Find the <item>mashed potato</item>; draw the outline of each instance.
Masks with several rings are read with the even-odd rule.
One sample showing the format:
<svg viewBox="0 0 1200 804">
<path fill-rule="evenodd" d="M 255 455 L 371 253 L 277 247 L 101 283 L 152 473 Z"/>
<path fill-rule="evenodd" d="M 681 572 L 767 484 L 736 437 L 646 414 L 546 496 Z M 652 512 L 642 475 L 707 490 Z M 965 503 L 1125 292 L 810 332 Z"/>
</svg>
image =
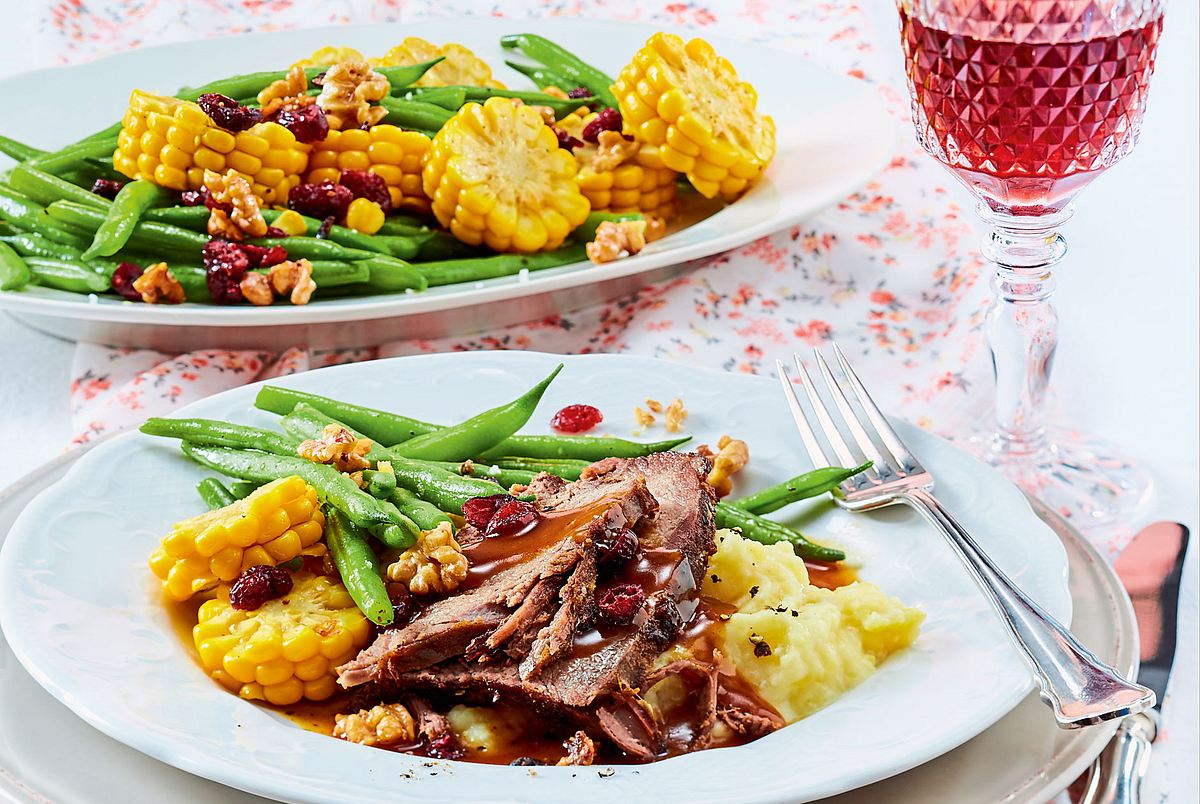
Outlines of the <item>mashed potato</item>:
<svg viewBox="0 0 1200 804">
<path fill-rule="evenodd" d="M 828 704 L 867 678 L 888 656 L 915 642 L 924 613 L 888 596 L 871 583 L 858 582 L 831 591 L 810 585 L 805 564 L 787 544 L 763 545 L 727 531 L 717 533 L 717 550 L 710 560 L 708 574 L 702 586 L 703 594 L 734 606 L 738 611 L 727 620 L 722 640 L 723 652 L 735 663 L 741 676 L 756 686 L 763 697 L 791 724 Z"/>
</svg>

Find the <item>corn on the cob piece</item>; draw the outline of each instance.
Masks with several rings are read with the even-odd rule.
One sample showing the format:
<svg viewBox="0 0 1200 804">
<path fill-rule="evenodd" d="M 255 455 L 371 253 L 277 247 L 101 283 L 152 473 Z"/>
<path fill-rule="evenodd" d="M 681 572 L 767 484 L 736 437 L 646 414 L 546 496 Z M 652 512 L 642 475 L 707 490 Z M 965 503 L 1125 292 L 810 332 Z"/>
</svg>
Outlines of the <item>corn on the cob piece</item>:
<svg viewBox="0 0 1200 804">
<path fill-rule="evenodd" d="M 293 589 L 283 598 L 272 600 L 253 611 L 233 609 L 226 593 L 201 605 L 192 638 L 203 666 L 214 679 L 241 697 L 287 706 L 303 699 L 318 701 L 328 699 L 337 689 L 335 668 L 351 659 L 369 641 L 372 628 L 343 585 L 325 576 L 295 573 Z"/>
<path fill-rule="evenodd" d="M 591 142 L 574 150 L 579 166 L 578 179 L 580 190 L 590 202 L 592 210 L 615 213 L 636 212 L 668 221 L 676 214 L 676 182 L 679 174 L 663 163 L 660 148 L 639 142 L 637 150 L 631 158 L 613 168 L 595 160 L 597 149 Z M 558 122 L 558 126 L 577 138 L 581 138 L 583 128 L 597 116 L 593 113 L 583 117 L 573 114 Z"/>
<path fill-rule="evenodd" d="M 480 86 L 506 88 L 493 75 L 491 67 L 468 48 L 460 44 L 450 43 L 438 46 L 418 37 L 408 37 L 379 58 L 371 60 L 372 66 L 402 66 L 426 62 L 441 57 L 445 58 L 424 74 L 414 85 L 420 87 L 451 86 Z"/>
<path fill-rule="evenodd" d="M 591 208 L 587 199 L 580 193 L 576 176 L 577 164 L 570 152 L 559 147 L 557 137 L 535 109 L 504 98 L 491 98 L 483 104 L 468 103 L 438 132 L 432 142 L 423 171 L 423 185 L 437 219 L 461 241 L 473 245 L 483 243 L 501 252 L 531 252 L 559 247 L 573 229 L 583 222 Z"/>
<path fill-rule="evenodd" d="M 316 491 L 297 475 L 271 482 L 231 505 L 177 523 L 148 559 L 151 569 L 164 583 L 164 592 L 174 600 L 180 601 L 233 579 L 250 566 L 279 564 L 304 553 L 317 554 L 324 552 L 324 545 L 317 545 L 323 534 L 324 516 L 319 507 Z"/>
<path fill-rule="evenodd" d="M 327 181 L 337 182 L 343 169 L 367 170 L 381 177 L 387 185 L 393 206 L 427 212 L 430 208 L 429 201 L 422 188 L 421 167 L 431 140 L 420 132 L 406 131 L 393 125 L 379 124 L 366 130 L 350 129 L 343 131 L 331 131 L 326 139 L 314 145 L 309 160 L 309 170 L 306 181 L 312 183 Z"/>
<path fill-rule="evenodd" d="M 292 67 L 299 66 L 304 68 L 326 66 L 331 66 L 340 62 L 353 61 L 364 61 L 365 57 L 356 49 L 349 47 L 324 46 L 316 50 L 309 56 L 294 63 Z"/>
<path fill-rule="evenodd" d="M 310 146 L 299 142 L 287 128 L 272 122 L 260 123 L 244 131 L 233 132 L 220 128 L 194 103 L 135 90 L 131 95 L 113 159 L 114 168 L 127 177 L 149 181 L 174 190 L 198 189 L 202 186 L 205 169 L 220 173 L 233 169 L 250 181 L 253 192 L 266 204 L 284 204 L 293 185 L 299 184 L 307 166 Z"/>
<path fill-rule="evenodd" d="M 627 133 L 660 148 L 664 165 L 685 174 L 690 182 L 705 198 L 718 195 L 727 200 L 735 199 L 760 177 L 775 152 L 775 126 L 772 119 L 756 112 L 757 94 L 750 84 L 740 81 L 730 62 L 717 55 L 709 43 L 697 38 L 685 43 L 679 36 L 659 32 L 650 37 L 620 74 L 612 89 L 618 100 Z"/>
</svg>

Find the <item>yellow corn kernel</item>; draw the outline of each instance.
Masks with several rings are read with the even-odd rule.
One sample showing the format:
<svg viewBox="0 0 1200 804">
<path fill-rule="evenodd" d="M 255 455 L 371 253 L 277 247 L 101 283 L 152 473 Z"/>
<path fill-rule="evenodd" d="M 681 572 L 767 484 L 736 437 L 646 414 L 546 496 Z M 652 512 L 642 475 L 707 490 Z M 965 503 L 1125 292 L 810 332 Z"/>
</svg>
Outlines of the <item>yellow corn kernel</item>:
<svg viewBox="0 0 1200 804">
<path fill-rule="evenodd" d="M 290 66 L 313 67 L 331 66 L 344 61 L 362 61 L 366 59 L 361 52 L 350 47 L 323 46 L 304 59 L 299 60 Z"/>
<path fill-rule="evenodd" d="M 730 63 L 716 54 L 710 44 L 699 38 L 686 43 L 675 34 L 655 33 L 619 75 L 613 87 L 626 125 L 626 133 L 649 145 L 660 147 L 661 166 L 685 174 L 689 182 L 704 196 L 734 200 L 760 177 L 775 153 L 775 127 L 772 120 L 756 110 L 757 95 L 752 86 L 740 80 Z"/>
<path fill-rule="evenodd" d="M 342 170 L 366 170 L 380 176 L 387 185 L 393 206 L 423 211 L 429 210 L 429 200 L 421 189 L 421 167 L 430 143 L 429 138 L 416 132 L 403 131 L 394 125 L 380 124 L 365 130 L 332 131 L 324 141 L 317 143 L 308 159 L 307 183 L 338 182 Z"/>
<path fill-rule="evenodd" d="M 423 87 L 438 86 L 487 86 L 499 88 L 505 88 L 493 75 L 491 67 L 463 45 L 451 43 L 439 46 L 417 37 L 409 37 L 388 51 L 383 57 L 371 60 L 373 66 L 401 66 L 421 63 L 442 57 L 441 61 L 425 73 L 414 85 Z"/>
<path fill-rule="evenodd" d="M 357 231 L 367 234 L 373 234 L 381 228 L 385 220 L 385 214 L 378 204 L 365 198 L 356 198 L 349 206 L 346 217 L 346 226 Z"/>
<path fill-rule="evenodd" d="M 305 222 L 300 214 L 292 210 L 288 210 L 281 213 L 272 224 L 290 236 L 298 236 L 305 235 L 307 231 L 307 227 Z M 303 515 L 292 516 L 297 512 L 289 508 L 289 519 L 294 522 L 298 519 L 302 519 Z"/>
<path fill-rule="evenodd" d="M 150 557 L 150 568 L 163 582 L 167 594 L 177 600 L 185 600 L 197 592 L 212 588 L 222 581 L 230 581 L 249 565 L 282 563 L 297 556 L 306 547 L 314 543 L 313 532 L 320 533 L 324 525 L 323 513 L 313 504 L 316 492 L 296 475 L 267 484 L 244 499 L 223 508 L 177 523 Z M 289 510 L 297 515 L 297 520 L 290 519 Z"/>
<path fill-rule="evenodd" d="M 213 127 L 205 130 L 201 136 L 201 140 L 205 146 L 221 154 L 229 154 L 237 147 L 237 141 L 234 135 L 223 129 Z"/>
<path fill-rule="evenodd" d="M 469 103 L 444 125 L 430 145 L 422 177 L 423 188 L 439 221 L 458 239 L 471 245 L 487 242 L 491 247 L 507 251 L 529 252 L 559 247 L 568 233 L 580 224 L 591 209 L 589 203 L 579 190 L 574 157 L 557 145 L 557 138 L 535 110 L 527 106 L 514 106 L 508 99 L 493 98 L 482 104 Z"/>
</svg>

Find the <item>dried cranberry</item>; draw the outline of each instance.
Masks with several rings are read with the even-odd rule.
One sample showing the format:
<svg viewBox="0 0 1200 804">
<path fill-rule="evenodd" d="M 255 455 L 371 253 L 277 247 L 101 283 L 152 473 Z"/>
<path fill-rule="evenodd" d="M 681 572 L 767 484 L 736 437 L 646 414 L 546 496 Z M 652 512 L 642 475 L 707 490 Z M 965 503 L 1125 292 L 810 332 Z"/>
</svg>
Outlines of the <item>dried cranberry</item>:
<svg viewBox="0 0 1200 804">
<path fill-rule="evenodd" d="M 246 243 L 244 244 L 234 244 L 236 248 L 242 249 L 247 258 L 249 268 L 269 267 L 283 262 L 288 259 L 288 253 L 284 247 L 277 245 L 269 247 L 258 246 L 253 244 Z"/>
<path fill-rule="evenodd" d="M 274 226 L 268 226 L 266 232 L 265 236 L 269 238 L 284 238 L 289 236 L 288 233 Z"/>
<path fill-rule="evenodd" d="M 391 601 L 393 605 L 393 627 L 401 626 L 407 623 L 416 611 L 417 607 L 408 589 L 398 584 L 391 596 Z"/>
<path fill-rule="evenodd" d="M 336 221 L 335 216 L 331 215 L 323 220 L 316 233 L 316 238 L 321 239 L 328 239 L 332 228 Z"/>
<path fill-rule="evenodd" d="M 568 98 L 575 99 L 587 98 L 592 96 L 592 92 L 588 88 L 580 86 L 572 89 L 567 92 Z"/>
<path fill-rule="evenodd" d="M 621 131 L 623 122 L 621 115 L 617 110 L 610 107 L 606 107 L 598 112 L 596 117 L 586 124 L 581 134 L 583 141 L 597 143 L 599 133 L 603 131 Z"/>
<path fill-rule="evenodd" d="M 181 192 L 181 205 L 190 207 L 205 204 L 205 197 L 207 193 L 206 187 L 199 190 L 189 190 Z"/>
<path fill-rule="evenodd" d="M 583 142 L 573 136 L 565 130 L 556 126 L 551 126 L 558 140 L 559 147 L 572 152 L 575 148 L 583 146 Z"/>
<path fill-rule="evenodd" d="M 427 751 L 428 756 L 439 759 L 447 759 L 451 760 L 461 758 L 464 752 L 461 746 L 453 734 L 446 733 L 430 741 Z"/>
<path fill-rule="evenodd" d="M 388 188 L 383 178 L 373 173 L 366 171 L 348 169 L 341 172 L 339 181 L 341 185 L 350 189 L 353 194 L 354 198 L 365 198 L 378 204 L 386 214 L 391 208 L 391 200 Z"/>
<path fill-rule="evenodd" d="M 242 106 L 235 100 L 227 96 L 217 93 L 207 93 L 202 95 L 197 99 L 197 103 L 216 125 L 224 129 L 232 131 L 242 131 L 262 121 L 262 115 L 260 110 Z"/>
<path fill-rule="evenodd" d="M 565 407 L 555 413 L 550 422 L 551 427 L 558 431 L 570 433 L 579 433 L 588 431 L 594 428 L 603 421 L 603 416 L 600 410 L 593 406 L 584 404 L 573 404 Z"/>
<path fill-rule="evenodd" d="M 492 537 L 514 537 L 523 535 L 531 530 L 536 524 L 539 518 L 538 511 L 531 503 L 514 499 L 504 503 L 498 508 L 485 529 L 485 536 Z"/>
<path fill-rule="evenodd" d="M 323 141 L 328 135 L 330 128 L 324 111 L 318 105 L 313 104 L 296 109 L 282 109 L 274 116 L 274 121 L 291 131 L 299 142 L 308 143 Z"/>
<path fill-rule="evenodd" d="M 230 604 L 234 609 L 250 611 L 258 609 L 268 601 L 285 595 L 293 589 L 293 580 L 291 574 L 283 568 L 269 565 L 254 565 L 245 570 L 235 579 L 230 588 L 229 595 Z"/>
<path fill-rule="evenodd" d="M 245 250 L 236 244 L 227 241 L 214 239 L 209 241 L 202 250 L 202 258 L 206 271 L 206 280 L 210 294 L 215 302 L 221 304 L 234 304 L 245 300 L 239 284 L 251 266 L 250 258 Z"/>
<path fill-rule="evenodd" d="M 112 289 L 127 300 L 134 301 L 142 301 L 142 296 L 133 286 L 133 282 L 143 274 L 143 268 L 131 262 L 121 262 L 115 270 L 111 279 Z"/>
<path fill-rule="evenodd" d="M 498 509 L 507 502 L 515 500 L 512 496 L 505 494 L 497 494 L 489 496 L 472 498 L 465 501 L 462 506 L 462 515 L 468 524 L 481 530 L 487 527 Z"/>
<path fill-rule="evenodd" d="M 320 219 L 332 217 L 338 220 L 344 219 L 347 210 L 354 197 L 350 188 L 330 182 L 298 184 L 289 191 L 288 206 L 301 214 Z"/>
<path fill-rule="evenodd" d="M 122 182 L 100 178 L 97 178 L 93 184 L 91 191 L 92 193 L 110 200 L 115 199 L 116 195 L 125 184 Z"/>
<path fill-rule="evenodd" d="M 622 565 L 633 559 L 637 554 L 639 547 L 639 539 L 633 531 L 627 528 L 623 528 L 612 531 L 607 531 L 597 537 L 595 542 L 600 563 L 607 567 L 614 567 Z"/>
<path fill-rule="evenodd" d="M 601 617 L 611 625 L 625 625 L 631 623 L 644 604 L 645 598 L 645 592 L 639 585 L 630 583 L 617 585 L 606 590 L 599 598 L 598 605 Z"/>
</svg>

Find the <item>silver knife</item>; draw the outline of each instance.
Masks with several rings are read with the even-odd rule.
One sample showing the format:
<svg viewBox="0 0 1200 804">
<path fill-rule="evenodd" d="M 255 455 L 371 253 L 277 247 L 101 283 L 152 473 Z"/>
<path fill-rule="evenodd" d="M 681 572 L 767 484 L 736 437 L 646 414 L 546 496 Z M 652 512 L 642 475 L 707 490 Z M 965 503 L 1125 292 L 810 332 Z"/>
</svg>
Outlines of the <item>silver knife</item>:
<svg viewBox="0 0 1200 804">
<path fill-rule="evenodd" d="M 1140 531 L 1115 561 L 1114 568 L 1130 596 L 1139 630 L 1141 662 L 1137 681 L 1155 691 L 1157 702 L 1152 710 L 1124 718 L 1112 740 L 1093 766 L 1080 802 L 1084 804 L 1139 804 L 1142 782 L 1149 764 L 1151 745 L 1156 736 L 1161 709 L 1176 650 L 1178 605 L 1182 572 L 1189 538 L 1188 528 L 1180 523 L 1158 522 Z"/>
</svg>

